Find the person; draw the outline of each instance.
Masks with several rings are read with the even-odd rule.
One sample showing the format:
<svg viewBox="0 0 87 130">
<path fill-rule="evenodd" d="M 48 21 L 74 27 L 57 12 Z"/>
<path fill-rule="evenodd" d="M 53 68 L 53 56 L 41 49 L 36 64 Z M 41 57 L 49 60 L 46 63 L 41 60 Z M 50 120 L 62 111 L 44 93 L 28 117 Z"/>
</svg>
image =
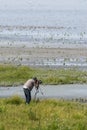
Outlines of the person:
<svg viewBox="0 0 87 130">
<path fill-rule="evenodd" d="M 26 104 L 29 104 L 31 100 L 31 91 L 35 85 L 36 91 L 39 87 L 39 80 L 35 77 L 31 79 L 28 80 L 28 82 L 27 80 L 23 86 L 23 88 L 26 100 Z"/>
</svg>

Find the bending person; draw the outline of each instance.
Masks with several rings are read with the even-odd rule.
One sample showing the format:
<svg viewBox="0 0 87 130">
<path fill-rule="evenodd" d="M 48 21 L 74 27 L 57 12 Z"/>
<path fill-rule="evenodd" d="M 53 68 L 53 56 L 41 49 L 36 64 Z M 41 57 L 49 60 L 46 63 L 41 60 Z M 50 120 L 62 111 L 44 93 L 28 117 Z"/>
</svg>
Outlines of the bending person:
<svg viewBox="0 0 87 130">
<path fill-rule="evenodd" d="M 34 85 L 37 90 L 39 87 L 39 83 L 36 77 L 33 77 L 35 78 L 30 79 L 27 81 L 25 83 L 23 87 L 24 92 L 26 100 L 26 103 L 29 104 L 31 100 L 31 90 L 33 89 Z"/>
</svg>

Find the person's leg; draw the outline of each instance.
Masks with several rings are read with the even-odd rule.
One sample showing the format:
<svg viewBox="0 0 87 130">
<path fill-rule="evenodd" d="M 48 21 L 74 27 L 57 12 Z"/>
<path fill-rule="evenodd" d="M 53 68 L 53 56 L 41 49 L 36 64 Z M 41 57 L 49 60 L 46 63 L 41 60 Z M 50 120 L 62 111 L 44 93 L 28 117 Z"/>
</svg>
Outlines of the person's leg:
<svg viewBox="0 0 87 130">
<path fill-rule="evenodd" d="M 24 89 L 25 98 L 27 103 L 27 89 L 24 88 L 23 91 Z"/>
<path fill-rule="evenodd" d="M 31 91 L 29 91 L 29 104 L 31 100 Z"/>
<path fill-rule="evenodd" d="M 24 89 L 25 96 L 26 100 L 26 104 L 27 102 L 29 104 L 31 100 L 31 93 L 29 89 Z"/>
</svg>

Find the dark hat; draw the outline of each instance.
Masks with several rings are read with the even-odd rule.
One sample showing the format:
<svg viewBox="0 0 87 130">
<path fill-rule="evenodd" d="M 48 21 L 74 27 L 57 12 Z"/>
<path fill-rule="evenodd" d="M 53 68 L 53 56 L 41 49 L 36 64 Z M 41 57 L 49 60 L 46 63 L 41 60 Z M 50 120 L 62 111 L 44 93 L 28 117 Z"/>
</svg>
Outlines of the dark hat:
<svg viewBox="0 0 87 130">
<path fill-rule="evenodd" d="M 34 79 L 36 82 L 37 78 L 38 77 L 33 77 L 33 81 Z"/>
</svg>

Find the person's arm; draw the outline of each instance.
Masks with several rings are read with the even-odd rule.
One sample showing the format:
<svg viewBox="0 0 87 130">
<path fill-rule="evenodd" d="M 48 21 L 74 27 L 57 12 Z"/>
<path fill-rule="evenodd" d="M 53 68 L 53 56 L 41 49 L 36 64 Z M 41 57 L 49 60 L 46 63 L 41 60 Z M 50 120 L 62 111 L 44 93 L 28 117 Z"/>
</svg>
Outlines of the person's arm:
<svg viewBox="0 0 87 130">
<path fill-rule="evenodd" d="M 38 89 L 40 84 L 42 84 L 42 81 L 41 80 L 37 80 L 34 85 L 36 89 L 37 91 Z"/>
<path fill-rule="evenodd" d="M 37 80 L 35 84 L 35 87 L 37 91 L 39 87 L 39 80 Z"/>
</svg>

